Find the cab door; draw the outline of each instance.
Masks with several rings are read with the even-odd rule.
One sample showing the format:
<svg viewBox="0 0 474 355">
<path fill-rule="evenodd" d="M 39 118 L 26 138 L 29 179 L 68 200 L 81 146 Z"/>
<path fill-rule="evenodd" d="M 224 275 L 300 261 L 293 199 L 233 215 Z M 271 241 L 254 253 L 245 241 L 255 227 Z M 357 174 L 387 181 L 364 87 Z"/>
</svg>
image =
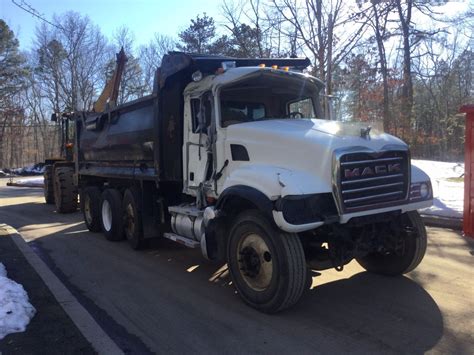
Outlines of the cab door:
<svg viewBox="0 0 474 355">
<path fill-rule="evenodd" d="M 187 111 L 185 108 L 185 126 L 183 152 L 183 159 L 185 166 L 183 170 L 184 177 L 184 188 L 186 192 L 192 195 L 197 195 L 198 190 L 206 180 L 210 179 L 210 171 L 212 171 L 212 159 L 210 159 L 211 148 L 208 139 L 208 132 L 211 120 L 212 104 L 212 95 L 208 92 L 200 96 L 194 97 L 190 97 L 187 101 Z"/>
</svg>

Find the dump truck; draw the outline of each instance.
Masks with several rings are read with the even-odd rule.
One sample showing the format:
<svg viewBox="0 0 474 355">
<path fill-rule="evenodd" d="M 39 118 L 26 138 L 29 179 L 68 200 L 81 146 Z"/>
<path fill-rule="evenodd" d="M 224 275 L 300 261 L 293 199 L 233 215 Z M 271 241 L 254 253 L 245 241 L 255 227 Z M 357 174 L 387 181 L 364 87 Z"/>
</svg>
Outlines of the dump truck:
<svg viewBox="0 0 474 355">
<path fill-rule="evenodd" d="M 198 248 L 206 259 L 226 262 L 234 286 L 245 303 L 263 312 L 274 313 L 296 304 L 308 287 L 312 270 L 341 269 L 354 259 L 367 271 L 389 276 L 396 276 L 412 271 L 422 261 L 427 245 L 426 231 L 417 210 L 432 205 L 432 188 L 428 175 L 411 164 L 409 147 L 402 140 L 362 123 L 334 121 L 329 115 L 323 82 L 303 71 L 310 65 L 309 59 L 248 59 L 170 52 L 164 56 L 155 76 L 153 94 L 119 106 L 112 104 L 97 112 L 74 112 L 75 130 L 74 160 L 58 162 L 50 167 L 55 202 L 58 212 L 74 212 L 78 207 L 78 193 L 86 227 L 93 232 L 102 232 L 109 241 L 127 240 L 133 249 L 142 248 L 150 238 L 166 238 L 190 248 Z"/>
</svg>

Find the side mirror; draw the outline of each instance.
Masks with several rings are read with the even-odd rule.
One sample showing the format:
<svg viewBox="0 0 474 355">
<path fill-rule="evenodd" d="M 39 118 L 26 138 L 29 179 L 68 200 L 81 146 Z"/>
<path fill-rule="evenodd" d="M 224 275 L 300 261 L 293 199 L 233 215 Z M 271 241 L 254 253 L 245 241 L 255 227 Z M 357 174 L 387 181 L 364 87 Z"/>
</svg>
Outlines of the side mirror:
<svg viewBox="0 0 474 355">
<path fill-rule="evenodd" d="M 57 120 L 57 115 L 58 114 L 54 113 L 51 115 L 51 119 L 49 119 L 53 122 L 56 122 Z"/>
</svg>

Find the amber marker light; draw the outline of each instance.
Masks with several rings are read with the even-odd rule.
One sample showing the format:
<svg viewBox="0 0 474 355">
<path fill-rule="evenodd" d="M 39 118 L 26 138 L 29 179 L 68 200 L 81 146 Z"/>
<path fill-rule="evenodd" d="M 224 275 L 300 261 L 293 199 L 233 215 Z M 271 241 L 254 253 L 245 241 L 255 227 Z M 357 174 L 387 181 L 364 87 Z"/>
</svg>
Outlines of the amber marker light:
<svg viewBox="0 0 474 355">
<path fill-rule="evenodd" d="M 263 64 L 259 64 L 258 67 L 263 68 L 265 68 L 265 64 L 261 63 Z"/>
<path fill-rule="evenodd" d="M 278 69 L 278 66 L 276 65 L 272 65 L 272 69 Z"/>
<path fill-rule="evenodd" d="M 283 67 L 281 69 L 287 72 L 289 71 L 289 67 L 287 66 Z"/>
<path fill-rule="evenodd" d="M 66 143 L 65 147 L 66 145 L 66 148 L 73 148 L 73 143 Z"/>
</svg>

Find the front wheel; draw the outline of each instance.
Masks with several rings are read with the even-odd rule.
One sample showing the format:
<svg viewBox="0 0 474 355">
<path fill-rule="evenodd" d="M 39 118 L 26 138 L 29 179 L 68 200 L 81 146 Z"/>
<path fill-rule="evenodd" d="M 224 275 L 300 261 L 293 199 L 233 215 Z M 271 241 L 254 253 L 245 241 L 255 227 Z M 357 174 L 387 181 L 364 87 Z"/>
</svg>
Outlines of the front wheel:
<svg viewBox="0 0 474 355">
<path fill-rule="evenodd" d="M 411 211 L 402 216 L 402 220 L 403 226 L 399 238 L 398 248 L 395 250 L 386 250 L 382 252 L 373 252 L 361 258 L 356 259 L 359 264 L 367 271 L 379 274 L 391 276 L 395 276 L 407 273 L 415 269 L 421 262 L 425 254 L 427 246 L 427 236 L 424 224 L 420 216 L 417 211 Z"/>
<path fill-rule="evenodd" d="M 290 234 L 282 232 L 272 225 L 265 215 L 257 211 L 247 211 L 239 215 L 231 230 L 228 248 L 228 266 L 233 281 L 242 299 L 251 306 L 266 313 L 275 313 L 296 304 L 301 297 L 305 288 L 307 271 L 303 249 L 299 237 L 295 234 Z"/>
</svg>

